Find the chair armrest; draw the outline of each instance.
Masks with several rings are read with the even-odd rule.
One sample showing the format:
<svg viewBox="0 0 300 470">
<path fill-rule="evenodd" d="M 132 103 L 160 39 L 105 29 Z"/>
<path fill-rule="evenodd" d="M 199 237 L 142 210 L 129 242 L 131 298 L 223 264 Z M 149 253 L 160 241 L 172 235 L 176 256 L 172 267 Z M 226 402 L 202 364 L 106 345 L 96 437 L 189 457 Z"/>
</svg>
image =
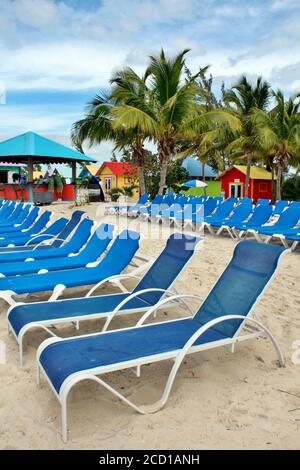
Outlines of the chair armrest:
<svg viewBox="0 0 300 470">
<path fill-rule="evenodd" d="M 199 296 L 191 294 L 176 294 L 178 295 L 173 295 L 169 297 L 167 297 L 161 300 L 156 304 L 149 309 L 139 320 L 136 325 L 137 326 L 141 326 L 156 310 L 160 308 L 164 305 L 171 301 L 171 302 L 177 300 L 185 298 L 191 298 L 199 300 L 204 300 Z"/>
<path fill-rule="evenodd" d="M 62 239 L 57 237 L 53 235 L 52 234 L 52 238 L 45 240 L 43 240 L 37 244 L 33 247 L 33 250 L 35 250 L 41 246 L 41 245 L 46 244 L 46 245 L 50 243 L 49 242 L 53 240 L 54 241 L 58 241 L 56 240 L 60 241 L 65 242 L 65 239 Z"/>
<path fill-rule="evenodd" d="M 101 281 L 100 281 L 91 288 L 85 296 L 86 297 L 90 297 L 99 287 L 108 282 L 114 283 L 117 285 L 118 285 L 118 281 L 122 279 L 132 278 L 133 279 L 140 279 L 138 276 L 130 274 L 119 274 L 121 275 L 117 275 L 111 276 Z"/>
<path fill-rule="evenodd" d="M 108 327 L 112 320 L 115 316 L 121 309 L 121 308 L 134 298 L 135 298 L 142 294 L 152 292 L 160 292 L 166 294 L 168 293 L 173 294 L 173 292 L 168 290 L 156 288 L 151 288 L 147 289 L 144 289 L 131 294 L 125 299 L 119 304 L 118 305 L 108 317 L 102 330 L 102 331 L 106 331 Z M 156 306 L 157 305 L 156 303 L 155 308 L 156 310 Z"/>
<path fill-rule="evenodd" d="M 51 238 L 55 238 L 55 235 L 51 234 L 36 234 L 24 245 L 27 246 L 32 243 L 31 242 L 37 238 L 42 237 L 48 237 L 49 239 Z"/>
</svg>

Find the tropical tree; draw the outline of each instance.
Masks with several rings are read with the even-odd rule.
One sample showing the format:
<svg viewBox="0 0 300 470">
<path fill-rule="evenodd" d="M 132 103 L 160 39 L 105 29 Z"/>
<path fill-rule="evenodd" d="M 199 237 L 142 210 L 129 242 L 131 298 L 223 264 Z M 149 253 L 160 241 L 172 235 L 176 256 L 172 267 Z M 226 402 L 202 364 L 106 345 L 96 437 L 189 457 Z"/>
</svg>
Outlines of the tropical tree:
<svg viewBox="0 0 300 470">
<path fill-rule="evenodd" d="M 226 150 L 235 152 L 238 157 L 245 154 L 247 165 L 245 188 L 245 197 L 248 197 L 248 192 L 249 186 L 251 165 L 253 161 L 255 154 L 260 148 L 260 144 L 257 132 L 257 127 L 253 121 L 253 110 L 256 109 L 266 111 L 270 100 L 271 94 L 270 85 L 260 77 L 256 81 L 254 86 L 248 80 L 246 76 L 242 76 L 238 83 L 230 89 L 224 91 L 223 96 L 223 101 L 235 114 L 240 121 L 241 129 L 238 133 L 226 134 L 231 141 Z"/>
<path fill-rule="evenodd" d="M 83 141 L 87 140 L 90 146 L 106 141 L 113 141 L 115 145 L 115 150 L 125 150 L 131 153 L 133 163 L 137 166 L 138 176 L 141 193 L 146 193 L 144 173 L 144 168 L 145 158 L 143 144 L 143 137 L 138 127 L 130 129 L 120 128 L 113 127 L 113 117 L 111 114 L 111 110 L 120 103 L 121 93 L 117 92 L 118 88 L 130 88 L 131 84 L 126 82 L 126 77 L 122 72 L 118 72 L 112 79 L 114 85 L 109 93 L 102 92 L 96 96 L 89 104 L 85 118 L 74 123 L 72 130 L 71 137 L 74 145 L 82 152 Z"/>
<path fill-rule="evenodd" d="M 160 56 L 150 56 L 150 64 L 145 73 L 145 81 L 138 80 L 139 86 L 144 88 L 143 93 L 138 92 L 133 89 L 122 92 L 122 103 L 110 111 L 115 118 L 114 124 L 115 128 L 133 129 L 138 127 L 145 137 L 154 141 L 157 145 L 158 155 L 161 167 L 160 172 L 159 193 L 162 193 L 166 184 L 166 178 L 169 162 L 176 156 L 178 143 L 183 139 L 187 138 L 195 131 L 207 125 L 208 120 L 214 120 L 214 112 L 203 112 L 203 107 L 197 103 L 197 97 L 201 91 L 196 82 L 199 73 L 184 80 L 184 76 L 185 56 L 189 50 L 185 49 L 173 58 L 167 58 L 162 48 Z M 240 123 L 231 115 L 220 112 L 218 116 L 219 120 L 227 121 L 237 131 Z"/>
<path fill-rule="evenodd" d="M 276 198 L 281 200 L 281 195 L 282 177 L 284 173 L 289 165 L 298 166 L 300 162 L 300 103 L 292 97 L 285 101 L 283 91 L 272 92 L 276 102 L 274 107 L 269 113 L 258 109 L 253 109 L 253 121 L 256 127 L 256 132 L 259 137 L 259 140 L 262 146 L 273 155 L 277 166 Z"/>
</svg>

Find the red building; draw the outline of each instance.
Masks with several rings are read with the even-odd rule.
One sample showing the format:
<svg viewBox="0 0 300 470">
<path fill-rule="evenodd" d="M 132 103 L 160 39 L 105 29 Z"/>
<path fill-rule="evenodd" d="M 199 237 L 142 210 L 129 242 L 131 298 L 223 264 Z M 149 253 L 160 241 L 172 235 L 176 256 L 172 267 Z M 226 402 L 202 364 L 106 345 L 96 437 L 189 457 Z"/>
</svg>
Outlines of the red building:
<svg viewBox="0 0 300 470">
<path fill-rule="evenodd" d="M 244 197 L 245 193 L 245 189 L 246 171 L 247 167 L 242 165 L 234 165 L 226 170 L 217 177 L 221 182 L 221 189 L 225 194 L 225 198 L 232 197 Z M 251 167 L 249 188 L 248 191 L 248 197 L 252 197 L 255 204 L 259 198 L 272 199 L 272 177 L 271 173 L 260 167 Z"/>
</svg>

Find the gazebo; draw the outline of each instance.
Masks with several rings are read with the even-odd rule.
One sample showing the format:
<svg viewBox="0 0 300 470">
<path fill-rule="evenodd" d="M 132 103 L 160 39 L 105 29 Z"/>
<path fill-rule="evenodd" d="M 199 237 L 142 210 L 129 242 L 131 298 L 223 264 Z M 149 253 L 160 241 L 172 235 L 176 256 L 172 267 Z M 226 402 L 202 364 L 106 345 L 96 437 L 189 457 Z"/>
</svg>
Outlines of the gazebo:
<svg viewBox="0 0 300 470">
<path fill-rule="evenodd" d="M 22 163 L 27 165 L 28 178 L 27 185 L 27 195 L 25 198 L 32 202 L 33 200 L 33 164 L 58 164 L 62 163 L 71 165 L 72 169 L 72 185 L 64 185 L 67 186 L 72 186 L 73 194 L 73 200 L 76 199 L 76 163 L 94 163 L 95 160 L 76 150 L 44 137 L 33 132 L 28 132 L 6 140 L 0 143 L 0 163 L 3 162 L 19 164 Z M 66 194 L 71 194 L 70 188 L 64 188 Z M 40 192 L 44 188 L 39 188 Z"/>
</svg>

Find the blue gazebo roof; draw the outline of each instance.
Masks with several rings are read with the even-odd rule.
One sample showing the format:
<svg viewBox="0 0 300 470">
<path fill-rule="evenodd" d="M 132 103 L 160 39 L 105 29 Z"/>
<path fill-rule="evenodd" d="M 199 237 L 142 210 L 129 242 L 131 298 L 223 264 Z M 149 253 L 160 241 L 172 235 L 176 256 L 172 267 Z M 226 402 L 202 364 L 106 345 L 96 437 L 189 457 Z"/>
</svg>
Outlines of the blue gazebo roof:
<svg viewBox="0 0 300 470">
<path fill-rule="evenodd" d="M 95 162 L 95 160 L 76 150 L 51 140 L 33 132 L 28 132 L 6 140 L 0 143 L 0 163 L 1 161 L 16 163 L 27 162 L 28 158 L 31 157 L 34 163 L 65 163 L 73 161 L 82 162 Z"/>
<path fill-rule="evenodd" d="M 182 167 L 185 168 L 191 177 L 202 177 L 202 163 L 194 158 L 195 157 L 189 157 L 185 158 L 182 164 Z M 205 165 L 205 177 L 207 177 L 214 178 L 218 176 L 218 173 L 213 170 L 213 168 L 206 164 Z"/>
</svg>

